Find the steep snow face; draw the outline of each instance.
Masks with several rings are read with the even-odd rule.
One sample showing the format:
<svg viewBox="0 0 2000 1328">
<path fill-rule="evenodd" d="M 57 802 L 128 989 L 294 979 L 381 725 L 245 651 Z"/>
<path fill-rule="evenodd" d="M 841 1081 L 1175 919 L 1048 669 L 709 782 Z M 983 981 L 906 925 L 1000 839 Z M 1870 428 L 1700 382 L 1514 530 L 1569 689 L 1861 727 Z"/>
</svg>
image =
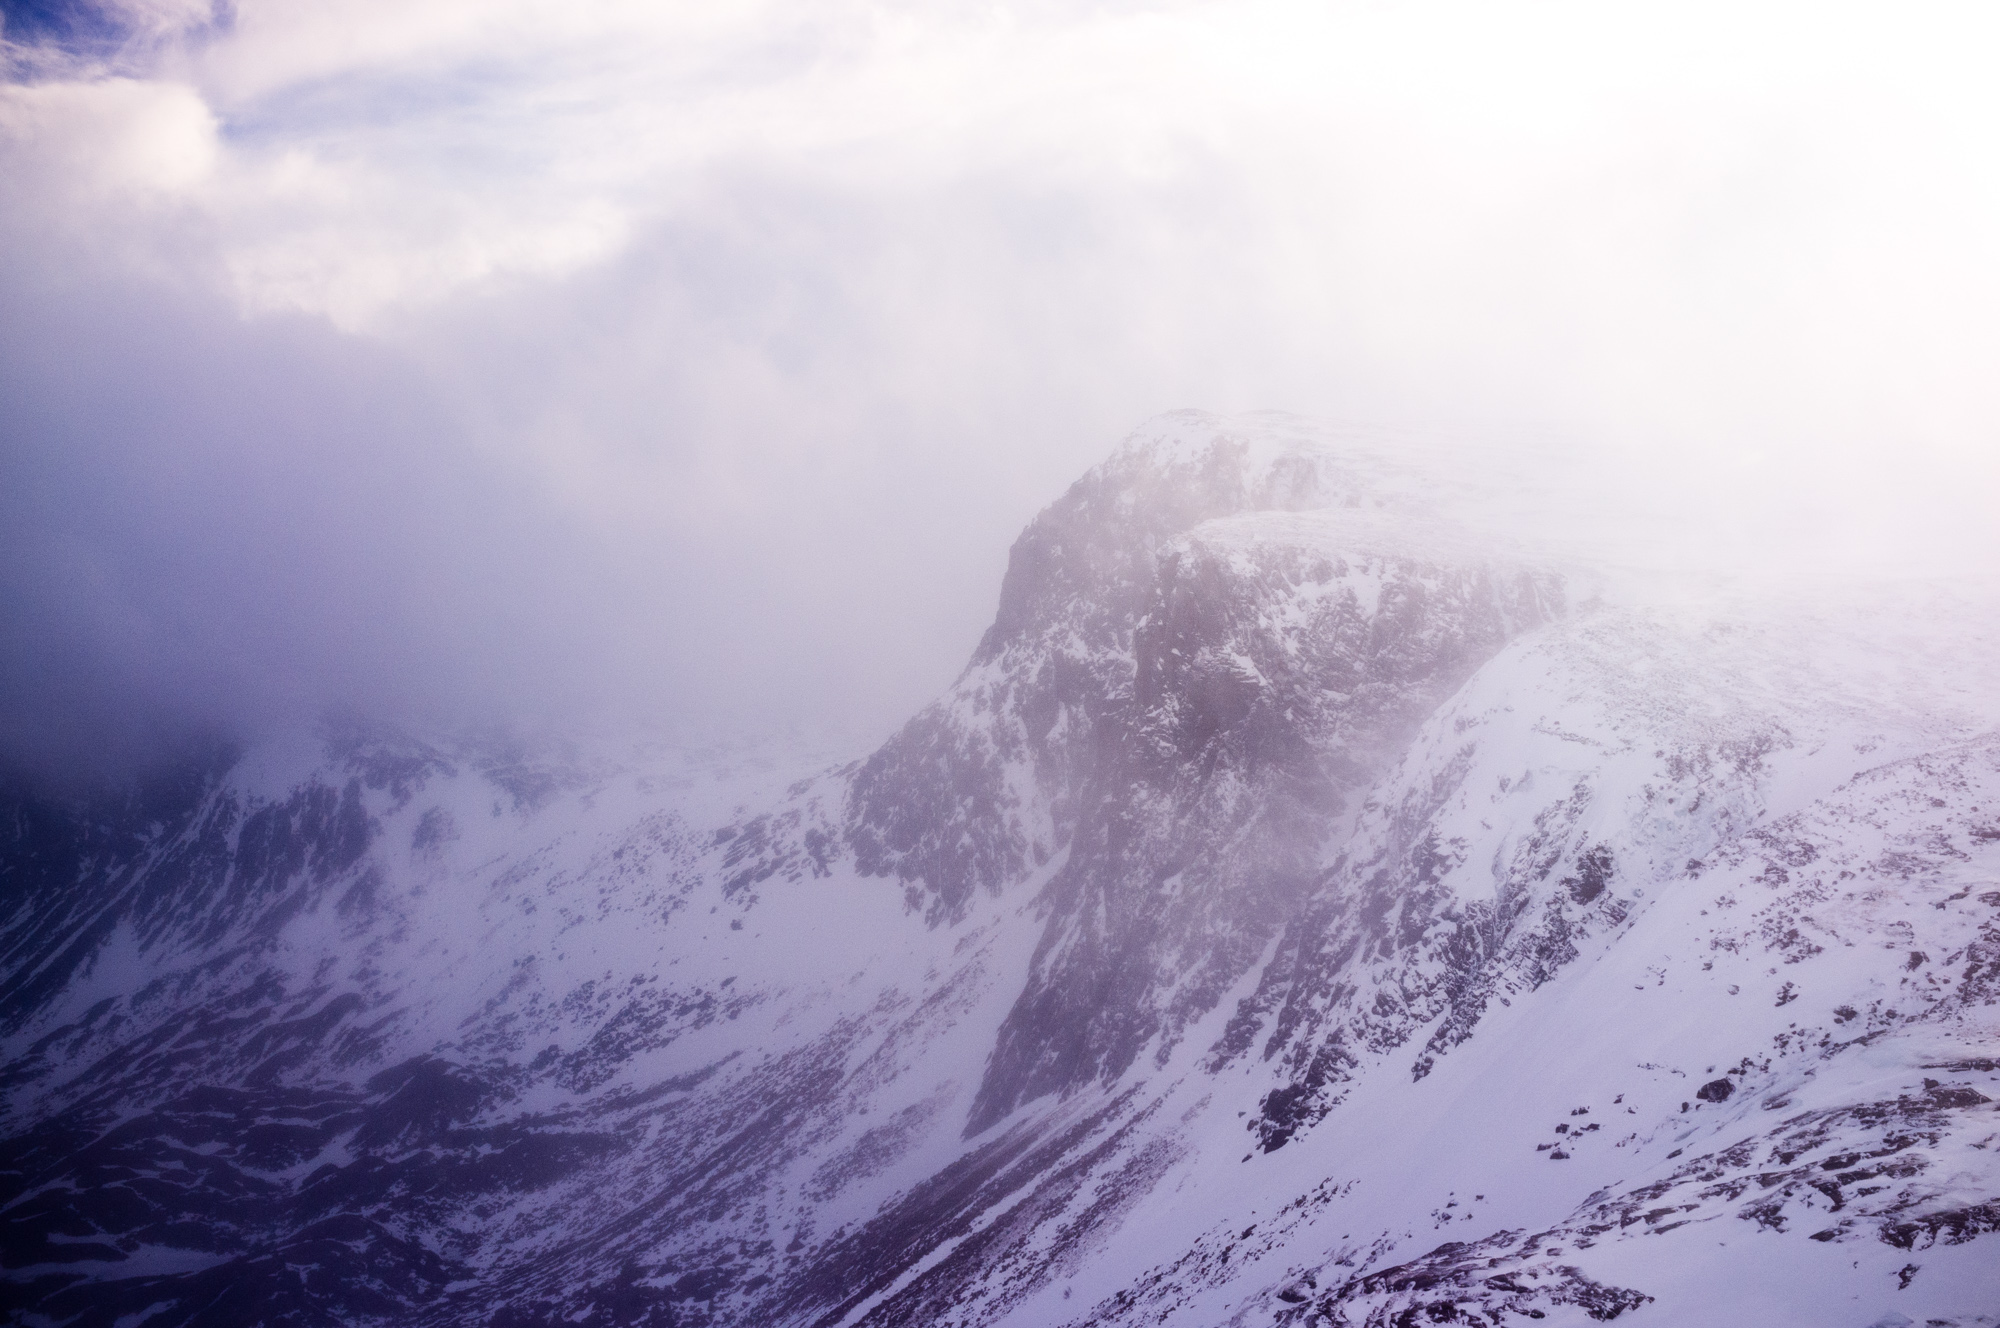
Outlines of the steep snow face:
<svg viewBox="0 0 2000 1328">
<path fill-rule="evenodd" d="M 1479 492 L 1286 416 L 1223 420 L 1188 412 L 1152 421 L 1031 525 L 1015 548 L 997 620 L 955 688 L 867 759 L 840 765 L 761 754 L 569 753 L 342 729 L 245 753 L 209 752 L 169 776 L 84 806 L 15 798 L 0 818 L 0 1030 L 5 1060 L 0 1233 L 7 1313 L 30 1323 L 973 1325 L 1504 1322 L 1992 1323 L 2000 1294 L 2000 709 L 1981 617 L 1923 608 L 1734 609 L 1567 602 L 1564 577 L 1454 520 Z"/>
<path fill-rule="evenodd" d="M 1501 1323 L 1539 1314 L 1556 1323 L 1634 1315 L 1673 1324 L 1729 1315 L 1764 1323 L 1992 1322 L 1997 1275 L 1990 1247 L 2000 1191 L 2000 1069 L 1993 957 L 2000 942 L 2000 840 L 1988 823 L 2000 799 L 2000 747 L 1991 737 L 1872 767 L 1789 815 L 1764 818 L 1674 871 L 1615 868 L 1596 900 L 1626 898 L 1566 932 L 1575 956 L 1551 973 L 1510 963 L 1504 945 L 1483 993 L 1496 1008 L 1465 1038 L 1448 972 L 1436 1020 L 1407 1034 L 1383 1019 L 1373 1048 L 1356 1036 L 1326 1118 L 1240 1177 L 1212 1181 L 1240 1219 L 1192 1238 L 1187 1254 L 1134 1277 L 1079 1322 L 1231 1323 L 1239 1313 L 1288 1324 Z M 1376 995 L 1426 992 L 1423 954 L 1400 966 L 1346 968 L 1345 981 Z M 1846 741 L 1820 751 L 1830 766 L 1866 760 Z M 1590 837 L 1622 847 L 1615 825 L 1600 817 Z M 1454 1031 L 1445 1057 L 1427 1030 Z M 1352 1010 L 1336 986 L 1322 1008 Z M 1565 892 L 1588 892 L 1580 872 Z"/>
<path fill-rule="evenodd" d="M 1736 675 L 1745 652 L 1730 641 L 1680 640 L 1658 623 L 1606 612 L 1518 643 L 1436 713 L 1370 799 L 1338 862 L 1294 919 L 1279 956 L 1235 1016 L 1219 1056 L 1239 1055 L 1255 1044 L 1286 1067 L 1288 1082 L 1268 1096 L 1256 1123 L 1263 1148 L 1277 1148 L 1330 1109 L 1363 1064 L 1424 1034 L 1411 1071 L 1420 1079 L 1444 1053 L 1467 1040 L 1494 1002 L 1532 991 L 1572 961 L 1593 937 L 1617 933 L 1651 892 L 1656 895 L 1769 813 L 1774 776 L 1806 746 L 1821 752 L 1838 717 L 1826 703 L 1777 705 L 1746 694 Z"/>
</svg>

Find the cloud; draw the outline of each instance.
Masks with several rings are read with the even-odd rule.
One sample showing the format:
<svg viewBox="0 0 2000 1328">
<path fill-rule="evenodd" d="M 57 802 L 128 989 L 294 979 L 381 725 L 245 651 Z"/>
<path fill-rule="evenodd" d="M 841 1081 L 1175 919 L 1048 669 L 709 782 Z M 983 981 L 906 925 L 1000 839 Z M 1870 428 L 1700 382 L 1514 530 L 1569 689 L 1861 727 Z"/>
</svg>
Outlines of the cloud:
<svg viewBox="0 0 2000 1328">
<path fill-rule="evenodd" d="M 1543 451 L 1541 481 L 1585 505 L 1647 514 L 1662 558 L 1912 570 L 1993 566 L 1996 308 L 2000 162 L 1984 140 L 2000 96 L 1978 61 L 1989 18 L 1951 5 L 1881 14 L 1783 5 L 1156 4 L 571 6 L 356 0 L 339 6 L 94 6 L 38 27 L 10 21 L 0 120 L 4 431 L 7 744 L 46 753 L 107 750 L 148 725 L 272 723 L 332 702 L 423 712 L 657 713 L 688 723 L 778 722 L 819 713 L 881 727 L 943 685 L 984 624 L 1013 531 L 1140 418 L 1173 406 L 1293 408 L 1453 437 L 1469 452 Z"/>
<path fill-rule="evenodd" d="M 119 759 L 163 730 L 258 722 L 353 695 L 390 702 L 412 669 L 435 680 L 430 655 L 443 650 L 468 663 L 482 644 L 467 626 L 505 621 L 504 566 L 475 566 L 467 551 L 505 552 L 502 529 L 523 504 L 485 473 L 459 465 L 466 451 L 449 417 L 394 358 L 300 318 L 244 325 L 230 307 L 128 282 L 39 281 L 11 267 L 3 276 L 10 317 L 0 339 L 0 435 L 5 441 L 0 515 L 8 742 L 45 761 Z M 467 605 L 433 621 L 427 604 Z"/>
</svg>

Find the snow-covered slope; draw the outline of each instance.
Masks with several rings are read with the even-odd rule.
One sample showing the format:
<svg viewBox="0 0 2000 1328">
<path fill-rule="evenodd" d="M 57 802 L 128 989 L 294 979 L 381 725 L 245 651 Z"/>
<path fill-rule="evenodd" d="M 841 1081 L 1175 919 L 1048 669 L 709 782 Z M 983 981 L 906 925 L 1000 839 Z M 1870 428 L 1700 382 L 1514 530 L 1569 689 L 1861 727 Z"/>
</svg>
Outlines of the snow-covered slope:
<svg viewBox="0 0 2000 1328">
<path fill-rule="evenodd" d="M 0 1304 L 22 1323 L 1125 1324 L 1519 1322 L 2000 1323 L 2000 750 L 1984 620 L 1898 594 L 1740 603 L 1670 594 L 1479 530 L 1481 485 L 1282 415 L 1223 420 L 1186 411 L 1149 423 L 1031 524 L 1014 549 L 996 621 L 955 687 L 864 760 L 830 765 L 743 753 L 569 752 L 340 726 L 243 753 L 222 750 L 88 804 L 15 796 L 0 819 L 0 1023 L 7 1086 L 0 1158 Z"/>
</svg>

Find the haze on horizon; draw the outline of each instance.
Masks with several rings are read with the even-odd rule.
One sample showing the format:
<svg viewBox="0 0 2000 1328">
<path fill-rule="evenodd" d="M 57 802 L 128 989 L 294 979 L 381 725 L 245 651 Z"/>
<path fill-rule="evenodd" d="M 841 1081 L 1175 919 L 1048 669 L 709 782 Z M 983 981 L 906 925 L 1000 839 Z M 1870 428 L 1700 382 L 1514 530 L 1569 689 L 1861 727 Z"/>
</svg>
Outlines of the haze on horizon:
<svg viewBox="0 0 2000 1328">
<path fill-rule="evenodd" d="M 0 764 L 103 771 L 190 727 L 249 733 L 336 706 L 405 717 L 572 723 L 641 718 L 689 733 L 802 723 L 880 732 L 945 686 L 985 627 L 1014 534 L 1138 421 L 1168 408 L 1287 409 L 1449 449 L 1629 538 L 1634 553 L 1712 570 L 1877 578 L 1991 575 L 2000 477 L 2000 162 L 1993 16 L 1976 6 L 1282 3 L 557 5 L 367 0 L 310 8 L 242 0 L 6 0 L 0 38 Z"/>
</svg>

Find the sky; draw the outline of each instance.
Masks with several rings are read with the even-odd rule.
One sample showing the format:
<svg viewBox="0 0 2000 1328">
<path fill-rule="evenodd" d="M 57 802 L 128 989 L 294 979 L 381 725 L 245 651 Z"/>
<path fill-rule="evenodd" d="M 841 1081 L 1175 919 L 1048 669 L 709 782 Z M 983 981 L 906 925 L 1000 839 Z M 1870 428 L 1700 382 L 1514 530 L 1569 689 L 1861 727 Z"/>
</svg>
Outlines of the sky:
<svg viewBox="0 0 2000 1328">
<path fill-rule="evenodd" d="M 1009 545 L 1023 524 L 1145 417 L 1173 408 L 1281 409 L 1535 460 L 1525 481 L 1674 526 L 1676 557 L 1911 576 L 2000 566 L 1992 498 L 2000 489 L 2000 81 L 1991 78 L 2000 22 L 1976 4 L 1204 3 L 545 3 L 540 0 L 0 0 L 0 761 L 42 770 L 113 769 L 179 733 L 212 728 L 248 737 L 337 707 L 424 723 L 649 724 L 699 734 L 799 725 L 876 737 L 949 684 L 991 616 Z"/>
</svg>

